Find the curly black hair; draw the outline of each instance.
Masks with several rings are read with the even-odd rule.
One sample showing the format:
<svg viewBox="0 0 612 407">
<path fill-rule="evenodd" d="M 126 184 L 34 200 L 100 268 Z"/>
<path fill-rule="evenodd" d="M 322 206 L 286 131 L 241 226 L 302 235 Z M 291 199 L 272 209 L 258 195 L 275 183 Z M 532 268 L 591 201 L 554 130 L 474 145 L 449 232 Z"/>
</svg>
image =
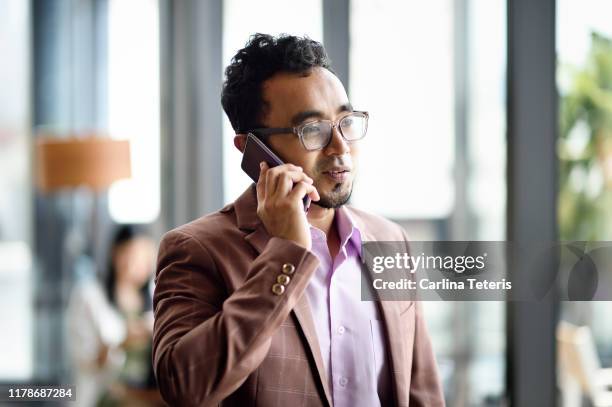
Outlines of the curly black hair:
<svg viewBox="0 0 612 407">
<path fill-rule="evenodd" d="M 266 34 L 257 33 L 251 36 L 246 46 L 238 51 L 225 71 L 226 78 L 222 88 L 221 103 L 236 133 L 243 133 L 254 128 L 263 127 L 261 121 L 267 107 L 262 95 L 262 83 L 279 72 L 298 73 L 306 73 L 314 67 L 326 68 L 332 72 L 330 61 L 322 44 L 307 37 L 300 37 L 283 34 L 277 37 Z"/>
</svg>

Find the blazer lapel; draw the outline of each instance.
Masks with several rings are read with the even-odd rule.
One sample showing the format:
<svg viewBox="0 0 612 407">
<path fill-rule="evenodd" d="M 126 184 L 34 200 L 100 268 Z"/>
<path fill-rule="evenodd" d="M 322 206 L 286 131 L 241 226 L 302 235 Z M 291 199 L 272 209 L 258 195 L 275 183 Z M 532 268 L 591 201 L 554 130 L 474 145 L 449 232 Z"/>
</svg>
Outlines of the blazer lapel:
<svg viewBox="0 0 612 407">
<path fill-rule="evenodd" d="M 270 238 L 270 236 L 256 214 L 257 199 L 254 183 L 234 203 L 238 226 L 240 229 L 251 232 L 245 236 L 245 240 L 255 249 L 258 254 L 262 252 Z M 324 390 L 328 407 L 332 406 L 331 393 L 324 364 L 321 353 L 316 331 L 309 304 L 306 296 L 302 295 L 292 311 L 296 324 L 303 333 L 307 343 L 306 349 L 310 351 L 316 367 L 318 375 L 319 383 Z"/>
<path fill-rule="evenodd" d="M 405 347 L 403 342 L 405 338 L 401 331 L 400 306 L 401 303 L 397 301 L 391 301 L 377 300 L 383 318 L 386 334 L 386 342 L 389 355 L 387 359 L 390 363 L 390 376 L 393 383 L 394 396 L 397 406 L 401 406 L 408 405 L 407 389 L 404 388 L 405 379 L 408 372 L 405 371 Z M 368 229 L 356 212 L 351 211 L 351 215 L 361 234 L 362 242 L 375 241 L 382 240 L 375 237 Z"/>
<path fill-rule="evenodd" d="M 297 325 L 301 328 L 309 347 L 317 369 L 320 382 L 324 390 L 328 405 L 332 406 L 331 392 L 329 388 L 329 384 L 325 367 L 321 354 L 314 323 L 310 309 L 310 306 L 306 295 L 302 295 L 292 312 L 294 314 Z"/>
<path fill-rule="evenodd" d="M 402 341 L 406 339 L 402 334 L 400 329 L 401 323 L 398 303 L 394 301 L 379 301 L 380 307 L 386 329 L 387 343 L 389 351 L 388 359 L 391 364 L 391 375 L 393 382 L 393 386 L 396 405 L 401 406 L 408 405 L 407 391 L 404 387 L 405 380 L 407 372 L 405 372 L 406 360 L 404 355 L 405 347 Z"/>
</svg>

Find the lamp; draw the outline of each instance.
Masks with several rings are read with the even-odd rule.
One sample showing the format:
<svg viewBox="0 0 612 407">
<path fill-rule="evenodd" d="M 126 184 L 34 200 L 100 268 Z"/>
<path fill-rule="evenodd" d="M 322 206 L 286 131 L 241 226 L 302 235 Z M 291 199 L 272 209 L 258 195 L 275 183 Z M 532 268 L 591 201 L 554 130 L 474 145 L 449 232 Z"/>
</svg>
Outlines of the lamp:
<svg viewBox="0 0 612 407">
<path fill-rule="evenodd" d="M 88 246 L 85 236 L 89 235 L 95 263 L 99 265 L 102 259 L 98 244 L 98 203 L 100 193 L 109 187 L 113 182 L 131 177 L 130 143 L 126 140 L 117 140 L 89 135 L 81 137 L 60 138 L 49 136 L 39 136 L 36 141 L 35 162 L 36 183 L 39 190 L 44 193 L 60 193 L 64 190 L 72 191 L 73 207 L 69 216 L 71 226 L 64 242 L 64 253 L 66 262 L 73 265 L 77 258 L 84 254 L 84 250 Z M 86 209 L 86 213 L 78 214 L 79 199 L 75 189 L 84 187 L 92 192 L 83 191 L 82 197 L 91 196 L 93 206 Z M 87 228 L 86 218 L 89 218 L 89 232 Z"/>
<path fill-rule="evenodd" d="M 131 174 L 130 149 L 128 141 L 89 136 L 84 138 L 71 138 L 63 139 L 48 137 L 39 137 L 36 144 L 37 185 L 41 191 L 48 193 L 65 188 L 75 188 L 81 186 L 86 186 L 98 192 L 108 187 L 114 182 L 121 179 L 130 178 Z"/>
</svg>

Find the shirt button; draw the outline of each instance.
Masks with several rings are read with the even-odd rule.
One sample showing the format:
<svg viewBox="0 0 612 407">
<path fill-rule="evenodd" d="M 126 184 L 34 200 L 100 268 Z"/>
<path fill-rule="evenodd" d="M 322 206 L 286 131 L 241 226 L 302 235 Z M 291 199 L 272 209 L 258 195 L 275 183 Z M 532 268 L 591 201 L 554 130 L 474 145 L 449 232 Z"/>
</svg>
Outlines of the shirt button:
<svg viewBox="0 0 612 407">
<path fill-rule="evenodd" d="M 347 385 L 348 381 L 349 380 L 345 377 L 341 377 L 339 380 L 339 382 L 340 386 L 345 387 Z"/>
<path fill-rule="evenodd" d="M 345 332 L 345 327 L 343 326 L 339 326 L 341 327 L 338 327 L 337 331 L 339 335 L 343 335 Z"/>
</svg>

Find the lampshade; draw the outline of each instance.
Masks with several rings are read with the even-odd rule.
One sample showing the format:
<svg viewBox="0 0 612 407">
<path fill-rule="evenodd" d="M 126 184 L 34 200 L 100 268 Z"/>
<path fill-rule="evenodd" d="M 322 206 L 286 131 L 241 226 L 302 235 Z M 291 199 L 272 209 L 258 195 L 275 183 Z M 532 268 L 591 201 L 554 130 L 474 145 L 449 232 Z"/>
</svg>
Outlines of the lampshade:
<svg viewBox="0 0 612 407">
<path fill-rule="evenodd" d="M 128 140 L 114 140 L 109 138 L 93 137 L 60 139 L 62 138 L 38 137 L 36 145 L 36 160 L 37 186 L 44 192 L 51 192 L 60 189 L 87 186 L 95 190 L 101 190 L 107 188 L 115 181 L 131 177 L 130 147 Z"/>
</svg>

